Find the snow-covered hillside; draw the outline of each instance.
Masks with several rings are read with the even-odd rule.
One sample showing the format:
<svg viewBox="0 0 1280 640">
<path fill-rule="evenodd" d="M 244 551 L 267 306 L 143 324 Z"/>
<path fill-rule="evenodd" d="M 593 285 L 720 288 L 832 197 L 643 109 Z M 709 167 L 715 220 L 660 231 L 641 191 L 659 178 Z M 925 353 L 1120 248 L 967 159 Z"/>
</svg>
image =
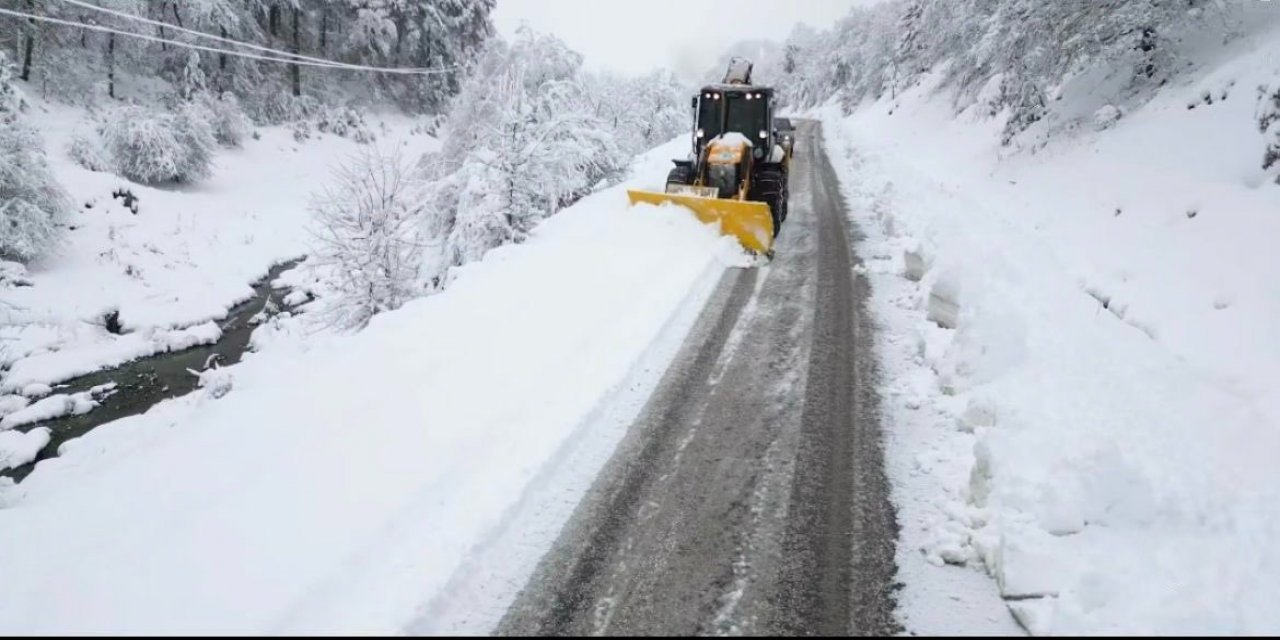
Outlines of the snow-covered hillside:
<svg viewBox="0 0 1280 640">
<path fill-rule="evenodd" d="M 0 383 L 0 394 L 16 392 L 33 383 L 52 383 L 149 354 L 218 339 L 218 329 L 209 322 L 254 293 L 250 284 L 264 276 L 272 265 L 307 254 L 312 243 L 308 205 L 313 192 L 328 179 L 334 165 L 356 152 L 360 145 L 340 136 L 318 135 L 302 143 L 294 139 L 289 127 L 264 127 L 240 149 L 221 150 L 215 157 L 212 177 L 193 186 L 157 188 L 136 184 L 109 172 L 89 171 L 72 160 L 68 151 L 75 135 L 95 126 L 82 109 L 32 99 L 27 120 L 43 135 L 50 166 L 74 202 L 63 242 L 55 252 L 26 266 L 30 286 L 3 289 L 5 322 L 0 324 L 0 367 L 9 367 Z M 409 134 L 415 123 L 402 116 L 384 115 L 379 133 L 413 157 L 439 147 L 434 137 Z M 134 212 L 116 192 L 125 190 L 135 197 Z M 108 315 L 119 326 L 108 330 Z"/>
<path fill-rule="evenodd" d="M 159 405 L 145 414 L 106 425 L 65 447 L 62 457 L 41 463 L 27 480 L 0 493 L 0 628 L 10 633 L 87 632 L 140 633 L 396 633 L 415 620 L 472 552 L 513 535 L 520 550 L 503 565 L 507 581 L 487 589 L 499 610 L 532 567 L 646 396 L 724 269 L 744 259 L 736 244 L 677 209 L 629 207 L 620 186 L 589 197 L 536 228 L 528 242 L 492 250 L 482 261 L 463 267 L 449 289 L 378 317 L 358 335 L 309 335 L 302 320 L 276 322 L 260 329 L 259 341 L 271 346 L 218 374 L 205 391 Z M 635 179 L 648 185 L 661 180 L 682 140 L 641 159 Z M 557 462 L 586 443 L 599 443 L 572 477 L 557 476 Z M 504 532 L 504 522 L 517 508 L 534 509 L 536 526 Z M 435 623 L 450 614 L 436 609 Z"/>
<path fill-rule="evenodd" d="M 1270 88 L 1280 86 L 1280 39 L 1272 33 L 1243 39 L 1194 74 L 1163 87 L 1151 102 L 1128 113 L 1100 114 L 1096 129 L 1058 137 L 1037 151 L 999 147 L 1000 123 L 975 108 L 955 117 L 950 98 L 928 79 L 904 94 L 862 104 L 846 117 L 833 106 L 820 113 L 856 219 L 869 236 L 864 257 L 872 279 L 884 367 L 890 468 L 903 531 L 898 557 L 905 586 L 901 604 L 909 629 L 946 634 L 967 628 L 938 586 L 960 574 L 933 565 L 986 566 L 1018 619 L 1033 633 L 1273 633 L 1280 628 L 1280 556 L 1273 541 L 1280 533 L 1280 395 L 1274 383 L 1280 379 L 1280 265 L 1273 246 L 1280 235 L 1280 189 L 1258 163 L 1267 142 L 1257 125 Z"/>
</svg>

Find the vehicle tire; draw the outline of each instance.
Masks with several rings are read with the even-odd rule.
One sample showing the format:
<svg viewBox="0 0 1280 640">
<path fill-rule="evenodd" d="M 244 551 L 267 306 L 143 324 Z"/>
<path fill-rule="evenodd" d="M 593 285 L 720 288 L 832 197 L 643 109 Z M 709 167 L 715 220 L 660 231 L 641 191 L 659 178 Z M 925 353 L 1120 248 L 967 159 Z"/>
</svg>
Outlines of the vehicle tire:
<svg viewBox="0 0 1280 640">
<path fill-rule="evenodd" d="M 789 210 L 789 171 L 784 167 L 782 174 L 783 183 L 782 184 L 782 195 L 780 203 L 781 205 L 780 220 L 785 224 Z"/>
<path fill-rule="evenodd" d="M 712 165 L 705 170 L 704 185 L 716 188 L 719 198 L 728 199 L 736 198 L 740 188 L 740 171 L 738 167 L 726 165 Z"/>
<path fill-rule="evenodd" d="M 693 182 L 692 170 L 686 166 L 676 166 L 669 172 L 667 180 L 668 184 L 674 183 L 684 185 L 691 185 Z"/>
<path fill-rule="evenodd" d="M 775 238 L 779 232 L 781 224 L 786 215 L 786 177 L 780 169 L 769 168 L 758 171 L 749 194 L 749 200 L 765 203 L 769 206 L 773 223 Z"/>
</svg>

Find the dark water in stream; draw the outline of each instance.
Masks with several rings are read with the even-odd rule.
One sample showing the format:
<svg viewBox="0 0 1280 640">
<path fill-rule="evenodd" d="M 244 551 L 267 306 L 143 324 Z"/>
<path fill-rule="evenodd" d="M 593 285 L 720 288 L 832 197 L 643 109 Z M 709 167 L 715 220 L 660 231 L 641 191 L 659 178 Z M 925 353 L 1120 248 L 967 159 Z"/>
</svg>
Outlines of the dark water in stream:
<svg viewBox="0 0 1280 640">
<path fill-rule="evenodd" d="M 223 320 L 218 321 L 223 336 L 215 343 L 141 358 L 122 365 L 67 380 L 54 386 L 54 393 L 71 394 L 87 391 L 100 385 L 116 383 L 114 392 L 99 400 L 99 405 L 89 412 L 81 415 L 71 415 L 21 426 L 16 429 L 25 432 L 38 427 L 48 427 L 51 431 L 51 440 L 31 463 L 0 472 L 0 476 L 20 481 L 30 473 L 39 461 L 57 456 L 58 449 L 64 442 L 81 436 L 98 426 L 118 419 L 142 413 L 160 401 L 189 393 L 197 388 L 198 378 L 190 371 L 203 371 L 215 360 L 221 367 L 239 362 L 247 348 L 252 331 L 259 325 L 250 322 L 271 301 L 277 309 L 285 309 L 282 300 L 288 289 L 273 290 L 270 283 L 281 274 L 297 265 L 300 259 L 274 266 L 264 278 L 254 285 L 255 295 L 233 308 Z"/>
</svg>

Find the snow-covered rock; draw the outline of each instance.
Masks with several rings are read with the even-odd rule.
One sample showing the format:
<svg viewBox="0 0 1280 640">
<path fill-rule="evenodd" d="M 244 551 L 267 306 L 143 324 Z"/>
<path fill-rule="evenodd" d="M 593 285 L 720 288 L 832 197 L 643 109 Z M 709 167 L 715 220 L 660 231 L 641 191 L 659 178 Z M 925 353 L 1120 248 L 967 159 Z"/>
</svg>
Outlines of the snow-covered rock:
<svg viewBox="0 0 1280 640">
<path fill-rule="evenodd" d="M 206 392 L 210 398 L 216 399 L 224 396 L 232 390 L 234 377 L 231 369 L 223 368 L 215 368 L 199 372 L 198 386 Z"/>
<path fill-rule="evenodd" d="M 68 415 L 78 415 L 86 413 L 97 405 L 90 391 L 76 394 L 57 394 L 48 396 L 25 407 L 9 413 L 0 418 L 0 430 L 5 430 L 24 425 Z"/>
<path fill-rule="evenodd" d="M 0 419 L 6 415 L 23 408 L 30 404 L 30 399 L 21 395 L 0 395 Z"/>
<path fill-rule="evenodd" d="M 36 458 L 40 450 L 48 444 L 50 439 L 50 430 L 42 427 L 27 432 L 11 431 L 0 431 L 0 471 L 26 464 Z"/>
<path fill-rule="evenodd" d="M 32 399 L 37 399 L 42 398 L 50 394 L 52 390 L 51 386 L 43 383 L 36 382 L 27 385 L 23 387 L 20 393 L 27 398 Z"/>
<path fill-rule="evenodd" d="M 1123 112 L 1120 108 L 1113 105 L 1105 105 L 1097 110 L 1093 116 L 1093 123 L 1095 130 L 1101 131 L 1112 127 L 1122 118 Z"/>
</svg>

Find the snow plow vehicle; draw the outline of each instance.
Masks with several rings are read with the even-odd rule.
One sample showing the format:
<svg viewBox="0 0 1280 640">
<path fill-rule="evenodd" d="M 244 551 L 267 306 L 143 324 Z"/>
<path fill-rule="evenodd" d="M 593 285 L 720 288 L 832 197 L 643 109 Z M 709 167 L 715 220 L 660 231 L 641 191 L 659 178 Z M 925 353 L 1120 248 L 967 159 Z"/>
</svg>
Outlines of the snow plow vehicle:
<svg viewBox="0 0 1280 640">
<path fill-rule="evenodd" d="M 772 88 L 751 85 L 751 63 L 735 58 L 723 83 L 705 86 L 693 99 L 694 127 L 691 152 L 686 159 L 673 161 L 675 166 L 669 173 L 664 191 L 627 190 L 631 203 L 674 204 L 686 207 L 705 223 L 719 222 L 722 233 L 735 236 L 747 250 L 772 256 L 774 240 L 787 214 L 789 153 L 780 142 L 774 118 L 774 92 Z"/>
</svg>

